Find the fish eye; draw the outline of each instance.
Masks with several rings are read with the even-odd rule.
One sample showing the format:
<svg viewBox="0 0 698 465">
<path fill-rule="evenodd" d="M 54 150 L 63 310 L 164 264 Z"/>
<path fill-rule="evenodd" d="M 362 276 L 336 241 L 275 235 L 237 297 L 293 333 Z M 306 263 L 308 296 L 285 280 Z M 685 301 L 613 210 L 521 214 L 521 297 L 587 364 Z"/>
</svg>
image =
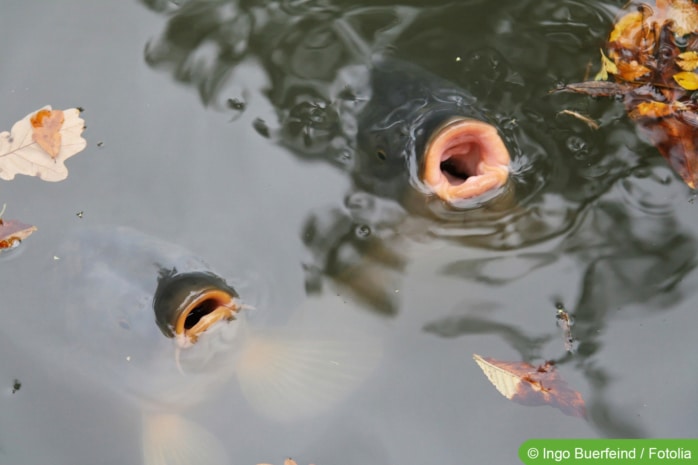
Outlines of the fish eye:
<svg viewBox="0 0 698 465">
<path fill-rule="evenodd" d="M 384 149 L 378 149 L 376 153 L 377 157 L 381 160 L 384 161 L 387 159 L 387 155 Z"/>
</svg>

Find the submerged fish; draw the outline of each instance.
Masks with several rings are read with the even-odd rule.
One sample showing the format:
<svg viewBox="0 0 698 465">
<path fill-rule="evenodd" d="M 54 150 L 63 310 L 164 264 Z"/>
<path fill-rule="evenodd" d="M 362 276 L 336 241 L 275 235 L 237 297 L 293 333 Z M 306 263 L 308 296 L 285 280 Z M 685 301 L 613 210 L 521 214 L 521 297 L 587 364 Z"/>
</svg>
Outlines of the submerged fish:
<svg viewBox="0 0 698 465">
<path fill-rule="evenodd" d="M 190 464 L 215 465 L 228 463 L 221 439 L 226 439 L 184 418 L 181 412 L 215 396 L 233 376 L 238 379 L 242 392 L 253 407 L 269 417 L 282 421 L 320 413 L 352 391 L 375 366 L 380 351 L 376 341 L 346 333 L 340 321 L 333 325 L 292 323 L 262 328 L 258 321 L 268 309 L 249 307 L 245 295 L 254 299 L 255 283 L 242 280 L 228 282 L 210 270 L 206 263 L 183 248 L 127 228 L 97 228 L 81 232 L 60 250 L 47 280 L 55 282 L 46 298 L 55 305 L 46 305 L 51 311 L 7 315 L 5 327 L 21 341 L 21 326 L 39 332 L 49 365 L 80 375 L 131 401 L 143 414 L 143 465 Z"/>
<path fill-rule="evenodd" d="M 399 191 L 407 175 L 411 184 L 423 193 L 433 193 L 448 203 L 457 205 L 461 201 L 493 193 L 506 184 L 509 174 L 510 155 L 507 148 L 494 125 L 488 122 L 488 117 L 477 105 L 476 99 L 463 89 L 414 65 L 391 58 L 383 58 L 375 63 L 371 72 L 371 99 L 358 116 L 358 144 L 357 163 L 355 168 L 357 183 L 368 191 L 379 194 L 391 191 Z"/>
</svg>

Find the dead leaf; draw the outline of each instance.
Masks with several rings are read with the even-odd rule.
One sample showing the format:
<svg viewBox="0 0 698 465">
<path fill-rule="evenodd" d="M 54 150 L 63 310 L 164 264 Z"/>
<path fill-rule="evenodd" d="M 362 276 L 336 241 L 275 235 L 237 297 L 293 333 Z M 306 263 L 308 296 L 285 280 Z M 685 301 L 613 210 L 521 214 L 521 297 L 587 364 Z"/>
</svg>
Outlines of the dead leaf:
<svg viewBox="0 0 698 465">
<path fill-rule="evenodd" d="M 673 75 L 673 79 L 683 88 L 687 90 L 694 90 L 698 89 L 698 76 L 696 73 L 688 71 L 683 71 Z"/>
<path fill-rule="evenodd" d="M 694 51 L 688 51 L 678 55 L 677 63 L 682 70 L 687 71 L 692 71 L 698 67 L 698 53 Z"/>
<path fill-rule="evenodd" d="M 86 146 L 86 141 L 81 135 L 85 127 L 84 120 L 80 118 L 80 109 L 74 108 L 62 111 L 58 110 L 53 111 L 49 105 L 31 114 L 14 124 L 10 132 L 0 132 L 0 178 L 7 180 L 13 179 L 16 174 L 35 176 L 47 181 L 61 181 L 67 177 L 68 173 L 64 161 L 83 150 Z"/>
<path fill-rule="evenodd" d="M 603 50 L 600 50 L 602 62 L 601 70 L 597 74 L 594 79 L 595 81 L 604 80 L 608 79 L 608 74 L 618 74 L 618 69 L 615 63 L 608 58 L 604 53 Z"/>
<path fill-rule="evenodd" d="M 643 65 L 639 64 L 636 60 L 633 60 L 629 62 L 619 62 L 617 66 L 617 71 L 615 74 L 622 80 L 631 82 L 636 80 L 651 73 L 651 69 Z"/>
<path fill-rule="evenodd" d="M 22 223 L 16 220 L 4 220 L 0 219 L 0 250 L 11 248 L 26 238 L 38 229 L 35 226 Z"/>
<path fill-rule="evenodd" d="M 571 416 L 584 417 L 586 413 L 584 402 L 580 393 L 571 389 L 560 377 L 551 362 L 546 362 L 537 368 L 525 362 L 504 362 L 474 354 L 473 357 L 475 361 L 498 391 L 507 398 L 522 405 L 536 406 L 541 405 L 549 405 L 559 409 L 564 413 Z"/>
<path fill-rule="evenodd" d="M 667 116 L 673 112 L 672 106 L 663 102 L 653 101 L 649 101 L 647 102 L 642 102 L 638 104 L 629 112 L 629 116 L 633 119 L 637 119 L 645 117 L 650 118 L 659 118 Z"/>
<path fill-rule="evenodd" d="M 60 131 L 64 122 L 64 113 L 60 110 L 56 110 L 42 109 L 37 112 L 30 118 L 30 122 L 33 129 L 33 138 L 51 157 L 55 159 L 59 152 L 62 144 L 62 139 Z"/>
<path fill-rule="evenodd" d="M 622 96 L 633 90 L 631 85 L 606 81 L 584 81 L 586 82 L 573 83 L 564 85 L 550 92 L 571 92 L 583 94 L 595 97 L 607 97 Z"/>
</svg>

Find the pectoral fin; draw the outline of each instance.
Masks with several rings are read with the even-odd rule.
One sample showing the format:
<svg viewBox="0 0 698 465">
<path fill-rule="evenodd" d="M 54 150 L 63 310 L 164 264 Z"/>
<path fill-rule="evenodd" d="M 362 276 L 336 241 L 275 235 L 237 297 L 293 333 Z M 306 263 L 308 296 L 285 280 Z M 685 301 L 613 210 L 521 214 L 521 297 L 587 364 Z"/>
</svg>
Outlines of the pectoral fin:
<svg viewBox="0 0 698 465">
<path fill-rule="evenodd" d="M 143 414 L 143 465 L 229 465 L 227 455 L 218 439 L 211 433 L 199 425 L 174 414 Z"/>
<path fill-rule="evenodd" d="M 269 417 L 280 420 L 290 420 L 321 413 L 346 397 L 364 381 L 377 364 L 382 352 L 378 340 L 362 336 L 344 334 L 334 337 L 326 331 L 294 331 L 291 327 L 250 333 L 248 341 L 242 349 L 236 368 L 243 393 L 253 407 Z"/>
</svg>

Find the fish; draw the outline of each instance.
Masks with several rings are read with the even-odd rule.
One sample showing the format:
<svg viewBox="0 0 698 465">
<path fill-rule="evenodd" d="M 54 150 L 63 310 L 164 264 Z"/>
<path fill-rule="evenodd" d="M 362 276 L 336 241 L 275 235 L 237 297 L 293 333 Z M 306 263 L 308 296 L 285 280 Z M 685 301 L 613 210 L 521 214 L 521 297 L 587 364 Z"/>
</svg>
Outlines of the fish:
<svg viewBox="0 0 698 465">
<path fill-rule="evenodd" d="M 45 306 L 50 312 L 16 312 L 6 315 L 3 331 L 22 344 L 22 326 L 40 334 L 41 347 L 27 346 L 27 350 L 39 351 L 49 365 L 84 379 L 137 407 L 141 414 L 142 465 L 196 464 L 215 465 L 230 463 L 225 446 L 225 431 L 212 432 L 187 418 L 185 414 L 210 399 L 225 398 L 226 388 L 235 377 L 246 400 L 256 411 L 270 419 L 283 422 L 293 421 L 326 412 L 358 387 L 374 369 L 381 354 L 380 341 L 354 332 L 339 322 L 315 321 L 303 306 L 273 324 L 268 315 L 272 310 L 263 307 L 266 288 L 254 279 L 254 272 L 224 279 L 203 260 L 185 248 L 127 227 L 83 227 L 56 249 L 56 259 L 40 277 L 41 282 L 49 283 Z"/>
<path fill-rule="evenodd" d="M 357 147 L 355 178 L 359 186 L 372 193 L 401 192 L 406 181 L 423 194 L 436 196 L 450 205 L 457 206 L 470 199 L 491 197 L 502 191 L 509 179 L 511 159 L 508 149 L 497 128 L 477 105 L 477 99 L 464 89 L 413 64 L 385 56 L 375 60 L 371 69 L 370 80 L 371 98 L 358 115 Z"/>
</svg>

